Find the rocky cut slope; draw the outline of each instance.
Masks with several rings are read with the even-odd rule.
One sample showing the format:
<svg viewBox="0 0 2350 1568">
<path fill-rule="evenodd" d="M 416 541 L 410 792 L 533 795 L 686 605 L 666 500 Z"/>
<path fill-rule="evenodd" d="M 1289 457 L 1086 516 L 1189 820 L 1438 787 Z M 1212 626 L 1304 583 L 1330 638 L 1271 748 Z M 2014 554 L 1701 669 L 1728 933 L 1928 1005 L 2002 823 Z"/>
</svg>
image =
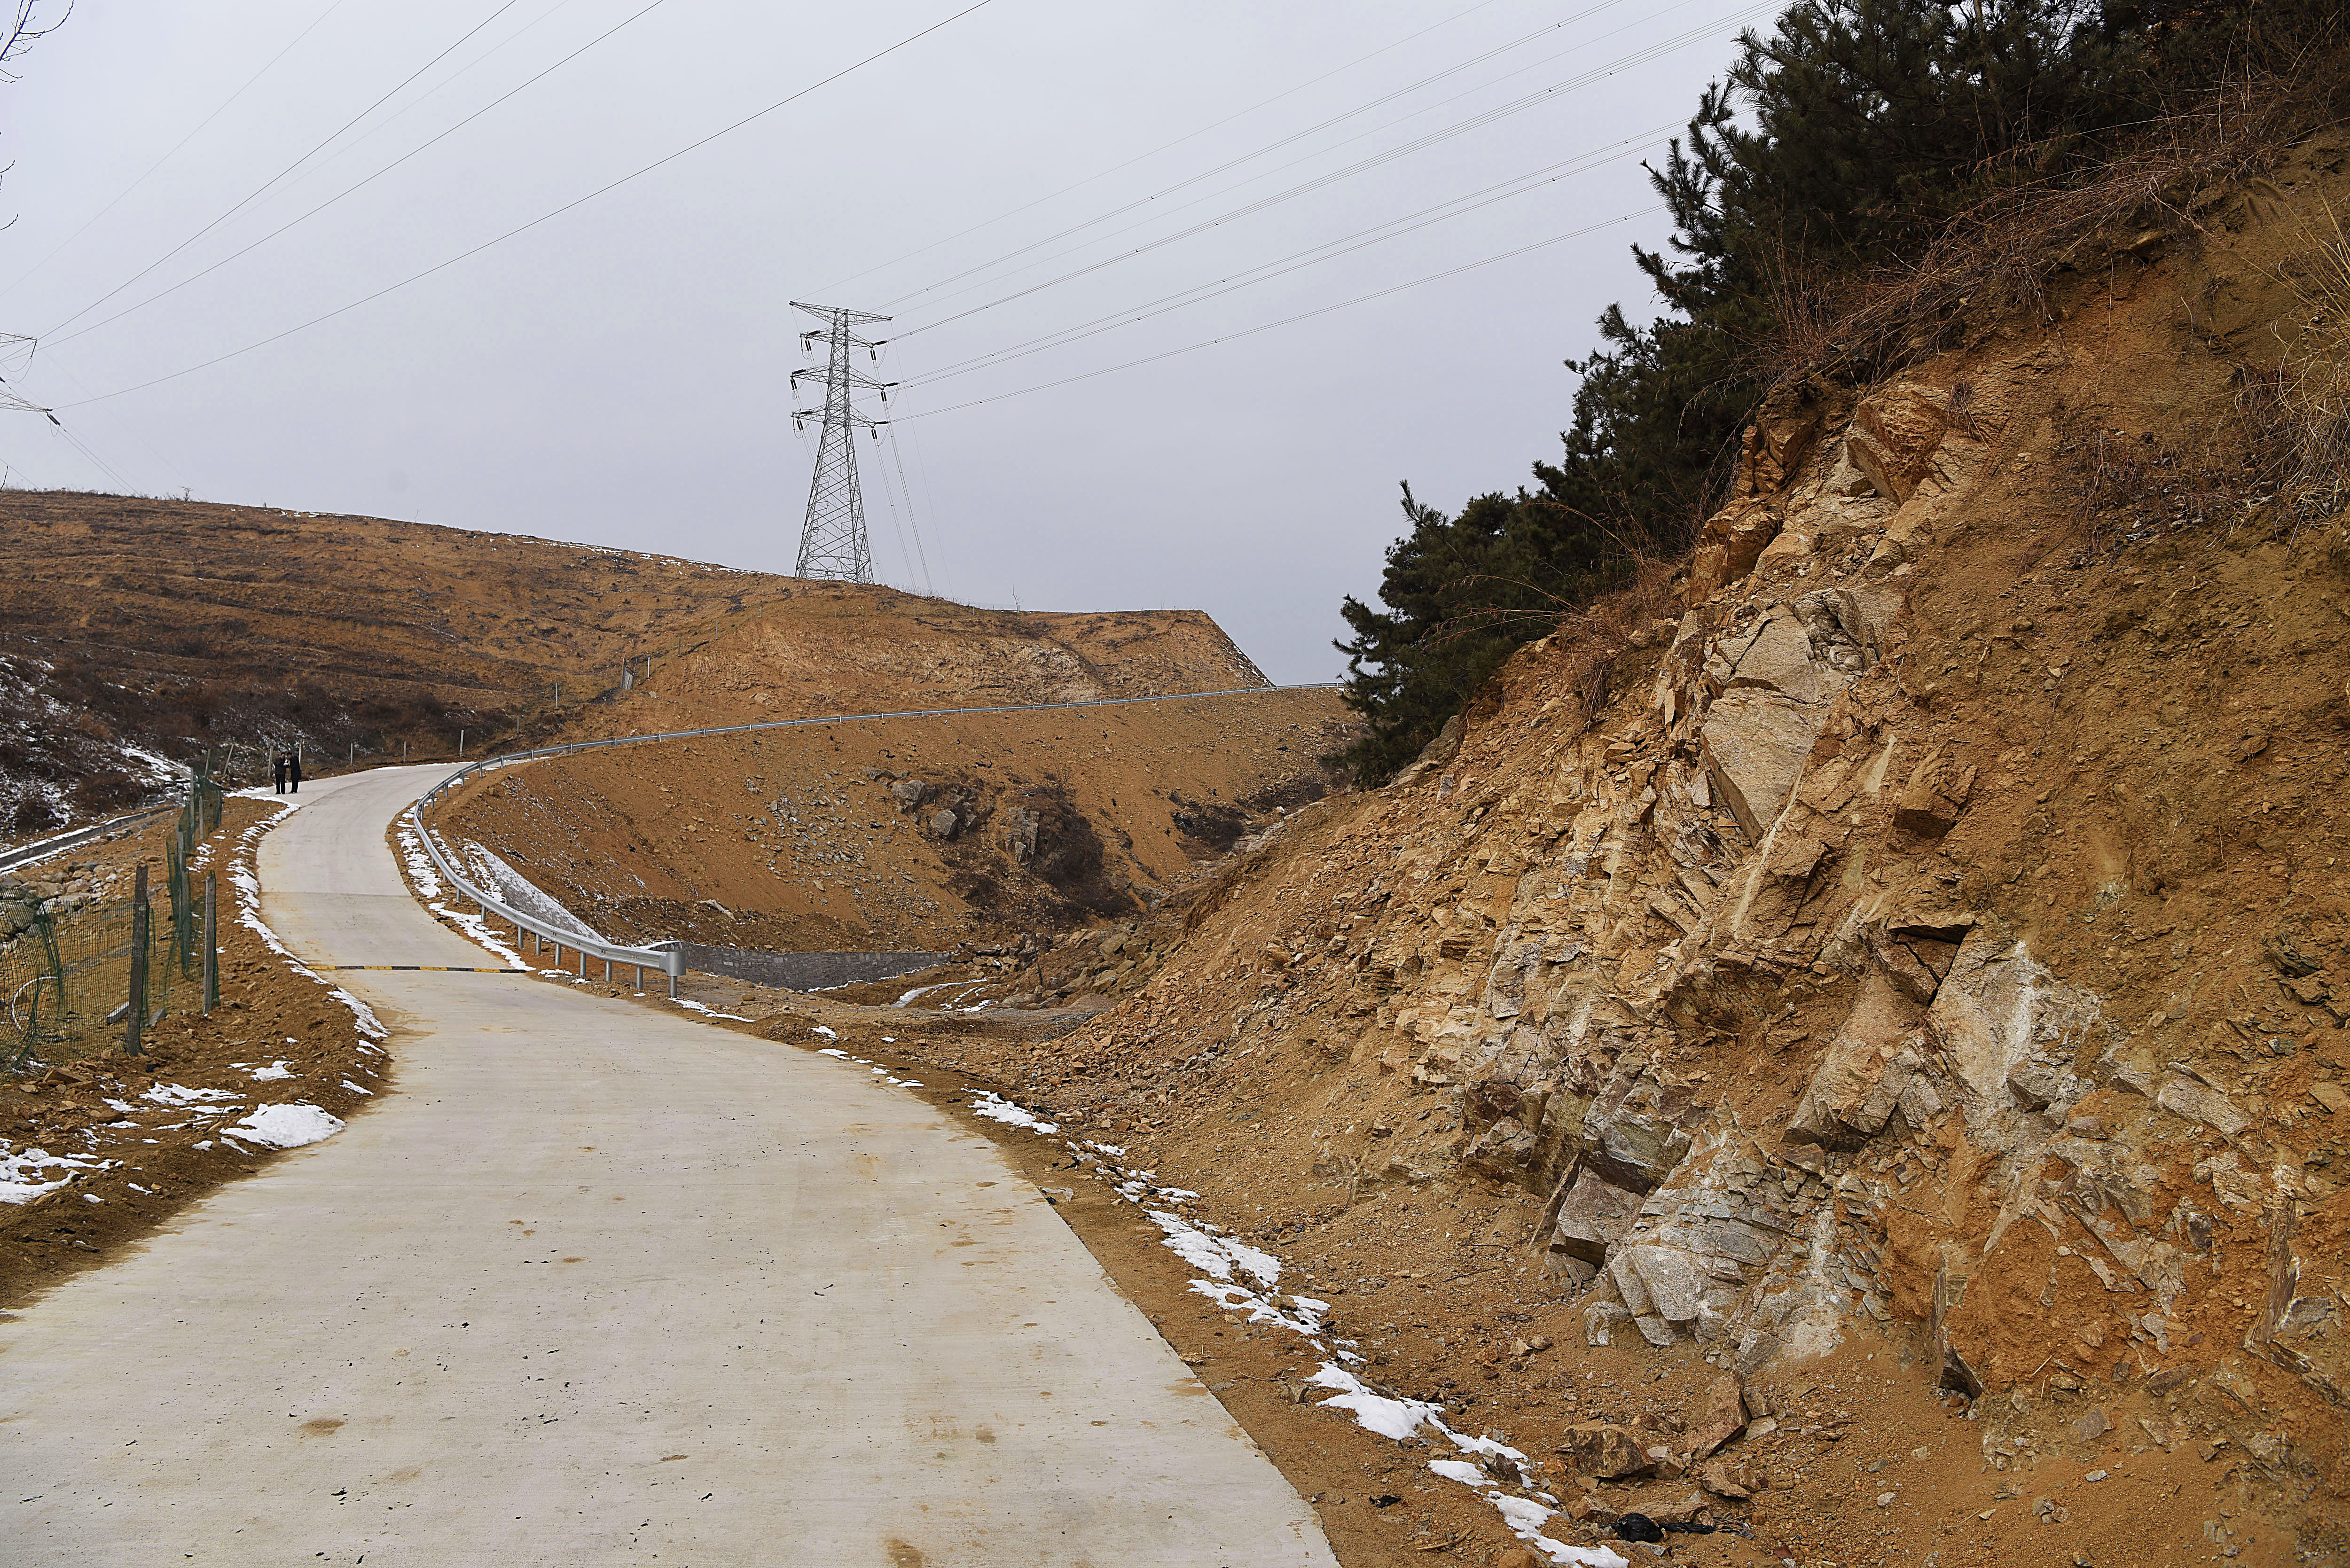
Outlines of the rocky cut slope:
<svg viewBox="0 0 2350 1568">
<path fill-rule="evenodd" d="M 2330 1485 L 2338 1523 L 2350 1376 L 2350 828 L 2340 799 L 2350 763 L 2350 541 L 2340 488 L 2293 486 L 2247 410 L 2289 369 L 2299 323 L 2345 305 L 2318 295 L 2345 151 L 2321 140 L 2248 194 L 2202 207 L 2194 244 L 2147 236 L 2059 274 L 2045 321 L 1981 320 L 1968 345 L 1861 396 L 1818 384 L 1777 398 L 1746 439 L 1735 492 L 1690 566 L 1625 642 L 1565 633 L 1522 651 L 1457 727 L 1382 792 L 1315 807 L 1199 909 L 1170 967 L 1035 1070 L 1042 1104 L 1105 1120 L 1169 1179 L 1211 1188 L 1249 1173 L 1263 1231 L 1310 1253 L 1368 1193 L 1523 1194 L 1515 1236 L 1548 1262 L 1590 1327 L 1753 1376 L 1883 1333 L 1923 1352 L 1943 1388 L 1979 1400 L 1987 1461 L 2055 1450 L 2093 1456 L 2127 1439 L 2168 1450 L 2194 1436 L 2290 1508 Z"/>
</svg>

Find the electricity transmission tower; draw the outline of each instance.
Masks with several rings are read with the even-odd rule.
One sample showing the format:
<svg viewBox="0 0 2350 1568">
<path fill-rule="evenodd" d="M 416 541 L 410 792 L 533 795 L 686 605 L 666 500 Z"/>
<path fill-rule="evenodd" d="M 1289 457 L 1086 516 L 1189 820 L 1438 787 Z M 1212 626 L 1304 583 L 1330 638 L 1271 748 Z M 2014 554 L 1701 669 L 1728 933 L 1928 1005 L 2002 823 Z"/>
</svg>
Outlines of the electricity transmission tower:
<svg viewBox="0 0 2350 1568">
<path fill-rule="evenodd" d="M 795 571 L 798 576 L 871 583 L 873 575 L 853 441 L 854 429 L 877 430 L 879 422 L 857 410 L 852 400 L 854 388 L 877 390 L 886 404 L 889 386 L 851 368 L 851 348 L 865 347 L 878 363 L 875 345 L 853 334 L 852 327 L 889 320 L 889 317 L 853 309 L 792 302 L 795 307 L 816 317 L 827 325 L 800 335 L 804 353 L 820 337 L 828 343 L 825 366 L 796 369 L 790 377 L 795 401 L 801 379 L 822 376 L 826 387 L 822 410 L 794 410 L 795 427 L 804 431 L 806 419 L 821 418 L 817 457 L 810 489 Z"/>
</svg>

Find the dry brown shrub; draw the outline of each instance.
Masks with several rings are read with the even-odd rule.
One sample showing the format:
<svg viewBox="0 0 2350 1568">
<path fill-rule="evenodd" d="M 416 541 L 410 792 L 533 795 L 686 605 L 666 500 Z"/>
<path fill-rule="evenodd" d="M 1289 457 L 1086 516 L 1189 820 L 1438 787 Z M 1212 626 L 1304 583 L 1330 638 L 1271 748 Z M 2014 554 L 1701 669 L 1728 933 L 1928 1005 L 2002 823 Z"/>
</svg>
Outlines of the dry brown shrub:
<svg viewBox="0 0 2350 1568">
<path fill-rule="evenodd" d="M 2296 525 L 2335 514 L 2350 501 L 2350 238 L 2331 203 L 2322 203 L 2318 215 L 2295 220 L 2308 245 L 2277 271 L 2279 278 L 2293 293 L 2297 307 L 2293 317 L 2274 325 L 2282 351 L 2274 369 L 2246 374 L 2240 382 L 2245 413 L 2272 446 L 2276 460 L 2275 482 Z"/>
<path fill-rule="evenodd" d="M 1971 324 L 2019 312 L 2037 323 L 2053 319 L 2046 291 L 2059 271 L 2114 265 L 2160 247 L 2197 244 L 2223 202 L 2277 160 L 2318 112 L 2319 84 L 2338 75 L 2341 61 L 2310 62 L 2293 78 L 2248 80 L 2156 118 L 2085 176 L 2077 164 L 2060 174 L 2025 175 L 2068 161 L 2064 147 L 2037 146 L 2019 150 L 1985 174 L 2002 182 L 1996 192 L 1957 215 L 1910 261 L 1856 272 L 1799 261 L 1784 250 L 1766 267 L 1770 328 L 1750 349 L 1761 380 L 1773 390 L 1823 372 L 1852 385 L 1872 380 L 1960 345 Z"/>
</svg>

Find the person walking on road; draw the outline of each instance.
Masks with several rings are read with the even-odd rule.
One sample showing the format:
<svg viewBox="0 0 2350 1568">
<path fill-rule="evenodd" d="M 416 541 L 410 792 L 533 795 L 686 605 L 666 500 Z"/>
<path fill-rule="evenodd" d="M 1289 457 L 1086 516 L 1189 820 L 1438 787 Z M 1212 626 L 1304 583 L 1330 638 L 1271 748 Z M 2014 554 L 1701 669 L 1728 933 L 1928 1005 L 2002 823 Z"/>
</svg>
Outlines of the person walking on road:
<svg viewBox="0 0 2350 1568">
<path fill-rule="evenodd" d="M 286 757 L 284 753 L 273 754 L 273 780 L 276 794 L 286 794 Z"/>
<path fill-rule="evenodd" d="M 301 761 L 297 745 L 287 756 L 289 793 L 298 794 L 302 779 Z"/>
</svg>

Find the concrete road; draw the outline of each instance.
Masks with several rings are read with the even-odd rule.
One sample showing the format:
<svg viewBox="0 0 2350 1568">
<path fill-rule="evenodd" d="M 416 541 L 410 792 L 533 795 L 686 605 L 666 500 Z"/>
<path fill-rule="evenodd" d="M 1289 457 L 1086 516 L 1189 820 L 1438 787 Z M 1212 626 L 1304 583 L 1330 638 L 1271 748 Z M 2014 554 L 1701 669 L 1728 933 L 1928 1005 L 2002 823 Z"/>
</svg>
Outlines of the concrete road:
<svg viewBox="0 0 2350 1568">
<path fill-rule="evenodd" d="M 1313 1513 L 1115 1287 L 1046 1204 L 983 1139 L 862 1068 L 540 981 L 499 974 L 349 974 L 394 1030 L 399 1086 L 335 1137 L 225 1188 L 140 1251 L 59 1287 L 0 1330 L 0 1559 L 9 1566 L 207 1563 L 834 1565 L 1330 1564 Z M 487 962 L 410 900 L 382 839 L 385 824 L 438 773 L 414 768 L 309 784 L 302 809 L 264 840 L 265 913 L 298 954 L 347 963 Z"/>
</svg>

